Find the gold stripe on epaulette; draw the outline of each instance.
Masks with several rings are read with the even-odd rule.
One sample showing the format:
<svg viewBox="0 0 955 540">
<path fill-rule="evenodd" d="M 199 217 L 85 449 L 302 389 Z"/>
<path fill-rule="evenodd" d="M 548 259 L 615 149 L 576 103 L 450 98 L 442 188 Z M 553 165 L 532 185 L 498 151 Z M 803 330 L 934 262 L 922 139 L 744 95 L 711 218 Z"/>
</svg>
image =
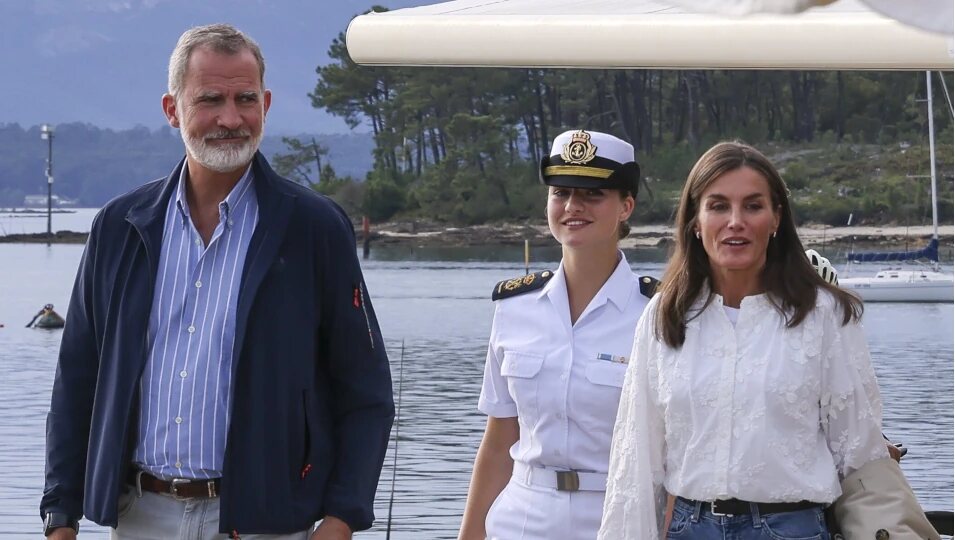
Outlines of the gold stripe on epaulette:
<svg viewBox="0 0 955 540">
<path fill-rule="evenodd" d="M 592 167 L 565 165 L 558 165 L 545 167 L 544 172 L 544 176 L 564 175 L 581 176 L 605 179 L 610 177 L 614 171 L 607 169 Z"/>
<path fill-rule="evenodd" d="M 523 277 L 514 279 L 508 280 L 503 284 L 503 289 L 508 291 L 512 291 L 521 287 L 529 285 L 533 283 L 536 278 L 536 274 L 530 274 Z"/>
</svg>

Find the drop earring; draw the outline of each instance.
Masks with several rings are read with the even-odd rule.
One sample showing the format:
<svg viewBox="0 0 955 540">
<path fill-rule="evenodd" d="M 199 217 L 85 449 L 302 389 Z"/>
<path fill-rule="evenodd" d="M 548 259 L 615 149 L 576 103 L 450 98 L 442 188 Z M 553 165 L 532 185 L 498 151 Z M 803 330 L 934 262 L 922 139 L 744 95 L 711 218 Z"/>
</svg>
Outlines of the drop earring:
<svg viewBox="0 0 955 540">
<path fill-rule="evenodd" d="M 700 239 L 701 238 L 701 234 L 699 230 L 695 231 L 695 233 L 696 239 Z"/>
<path fill-rule="evenodd" d="M 772 236 L 774 238 L 776 238 L 777 234 L 777 231 L 773 231 Z"/>
</svg>

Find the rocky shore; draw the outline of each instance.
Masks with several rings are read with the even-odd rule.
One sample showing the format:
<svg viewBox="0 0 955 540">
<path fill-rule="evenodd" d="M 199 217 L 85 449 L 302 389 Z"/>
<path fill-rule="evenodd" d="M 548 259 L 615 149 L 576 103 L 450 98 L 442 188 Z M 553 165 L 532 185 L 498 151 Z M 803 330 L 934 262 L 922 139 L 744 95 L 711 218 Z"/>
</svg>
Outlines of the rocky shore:
<svg viewBox="0 0 955 540">
<path fill-rule="evenodd" d="M 504 223 L 456 227 L 425 221 L 385 222 L 372 226 L 369 237 L 372 247 L 376 245 L 406 245 L 418 247 L 455 247 L 509 245 L 522 245 L 526 239 L 533 246 L 552 246 L 556 244 L 544 222 L 524 223 Z M 838 249 L 871 249 L 894 250 L 915 249 L 924 245 L 932 231 L 930 226 L 907 227 L 903 226 L 873 226 L 827 227 L 819 225 L 809 225 L 799 229 L 800 236 L 807 247 Z M 634 225 L 630 235 L 621 242 L 621 247 L 627 249 L 646 247 L 667 247 L 672 240 L 672 227 L 665 225 Z M 51 239 L 45 233 L 0 235 L 0 243 L 37 243 L 84 244 L 88 233 L 58 230 Z M 954 227 L 950 225 L 939 228 L 943 259 L 951 261 Z M 359 245 L 363 243 L 361 228 L 356 226 Z"/>
<path fill-rule="evenodd" d="M 527 239 L 532 246 L 555 245 L 545 222 L 520 224 L 510 223 L 457 227 L 417 221 L 419 222 L 390 222 L 373 226 L 370 234 L 371 244 L 408 244 L 418 246 L 453 246 L 458 247 L 496 245 L 520 245 Z M 815 247 L 825 245 L 838 246 L 854 246 L 884 249 L 912 249 L 922 246 L 932 234 L 931 226 L 906 227 L 902 226 L 872 226 L 828 227 L 820 225 L 809 225 L 799 229 L 800 238 L 807 247 Z M 666 247 L 672 240 L 673 227 L 666 225 L 634 225 L 629 236 L 621 241 L 621 248 Z M 941 245 L 951 251 L 955 226 L 944 226 L 939 229 Z"/>
<path fill-rule="evenodd" d="M 0 236 L 0 243 L 8 243 L 55 244 L 85 244 L 88 236 L 87 232 L 63 231 L 58 231 L 53 233 L 52 237 L 45 233 L 12 234 Z"/>
</svg>

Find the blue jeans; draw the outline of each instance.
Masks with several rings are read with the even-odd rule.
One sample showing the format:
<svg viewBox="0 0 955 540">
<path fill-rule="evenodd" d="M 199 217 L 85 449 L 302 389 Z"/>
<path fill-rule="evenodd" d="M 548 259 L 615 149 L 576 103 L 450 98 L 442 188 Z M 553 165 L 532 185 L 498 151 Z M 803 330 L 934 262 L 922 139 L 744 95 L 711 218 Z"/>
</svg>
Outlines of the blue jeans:
<svg viewBox="0 0 955 540">
<path fill-rule="evenodd" d="M 118 526 L 110 531 L 110 540 L 227 540 L 228 535 L 219 533 L 219 498 L 201 498 L 185 500 L 176 499 L 169 495 L 141 491 L 135 486 L 127 486 L 127 491 L 120 495 L 118 503 L 119 512 Z M 301 532 L 285 535 L 249 534 L 240 534 L 241 540 L 308 540 L 310 533 L 310 529 Z"/>
<path fill-rule="evenodd" d="M 726 516 L 715 516 L 699 502 L 691 502 L 678 498 L 675 504 L 671 522 L 666 535 L 667 539 L 717 540 L 828 540 L 829 536 L 822 507 L 787 512 L 764 514 L 760 515 L 755 509 L 753 514 Z"/>
</svg>

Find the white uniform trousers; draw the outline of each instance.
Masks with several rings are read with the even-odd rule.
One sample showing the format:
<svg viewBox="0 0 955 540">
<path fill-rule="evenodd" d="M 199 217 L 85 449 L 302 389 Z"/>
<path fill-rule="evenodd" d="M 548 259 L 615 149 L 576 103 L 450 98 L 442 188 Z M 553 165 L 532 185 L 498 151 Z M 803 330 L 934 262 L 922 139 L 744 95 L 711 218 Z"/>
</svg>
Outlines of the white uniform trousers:
<svg viewBox="0 0 955 540">
<path fill-rule="evenodd" d="M 553 488 L 531 485 L 513 475 L 509 482 L 490 508 L 485 523 L 487 540 L 594 540 L 599 530 L 605 491 L 559 491 Z"/>
<path fill-rule="evenodd" d="M 169 495 L 159 494 L 143 491 L 140 498 L 135 487 L 130 486 L 127 492 L 120 496 L 118 527 L 111 529 L 110 540 L 227 540 L 229 535 L 219 533 L 219 497 L 210 498 L 179 500 Z M 310 530 L 286 535 L 239 534 L 242 540 L 308 540 Z"/>
</svg>

